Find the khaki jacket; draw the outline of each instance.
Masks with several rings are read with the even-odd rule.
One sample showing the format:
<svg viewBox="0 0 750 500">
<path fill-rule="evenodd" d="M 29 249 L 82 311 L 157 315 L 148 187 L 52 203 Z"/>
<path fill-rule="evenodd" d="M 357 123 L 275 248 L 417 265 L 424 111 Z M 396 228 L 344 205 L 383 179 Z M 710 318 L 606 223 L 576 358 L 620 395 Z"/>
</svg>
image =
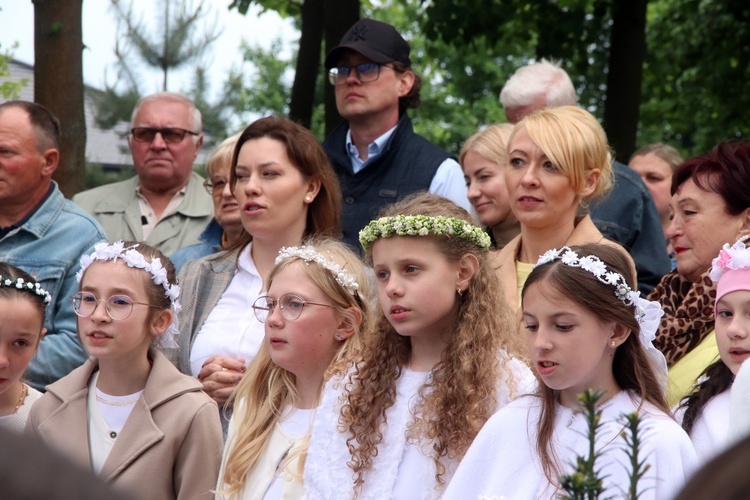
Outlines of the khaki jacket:
<svg viewBox="0 0 750 500">
<path fill-rule="evenodd" d="M 140 208 L 136 192 L 138 176 L 125 181 L 109 184 L 76 194 L 72 200 L 93 216 L 103 227 L 110 241 L 123 240 L 144 241 L 143 237 Z M 212 200 L 202 186 L 203 178 L 194 171 L 186 187 L 185 197 L 175 212 L 159 221 L 145 241 L 149 245 L 156 247 L 168 256 L 180 248 L 199 243 L 199 237 L 214 216 Z"/>
<path fill-rule="evenodd" d="M 521 235 L 518 235 L 500 250 L 493 254 L 494 265 L 507 302 L 513 311 L 517 311 L 520 306 L 518 302 L 518 287 L 515 263 L 521 244 Z M 624 248 L 619 244 L 604 237 L 592 222 L 590 216 L 586 215 L 579 220 L 575 227 L 573 232 L 563 246 L 569 246 L 596 243 L 605 244 L 620 249 L 627 257 L 635 274 L 635 266 L 633 260 Z"/>
<path fill-rule="evenodd" d="M 152 349 L 148 352 L 154 364 L 143 392 L 126 422 L 100 473 L 102 479 L 138 498 L 147 499 L 209 499 L 218 478 L 223 442 L 217 406 L 201 389 L 201 384 L 189 377 L 182 375 L 158 350 Z M 26 429 L 27 434 L 37 437 L 84 467 L 91 469 L 88 435 L 87 402 L 88 384 L 91 376 L 98 367 L 97 358 L 91 358 L 83 365 L 59 381 L 47 387 L 47 393 L 32 406 Z"/>
</svg>

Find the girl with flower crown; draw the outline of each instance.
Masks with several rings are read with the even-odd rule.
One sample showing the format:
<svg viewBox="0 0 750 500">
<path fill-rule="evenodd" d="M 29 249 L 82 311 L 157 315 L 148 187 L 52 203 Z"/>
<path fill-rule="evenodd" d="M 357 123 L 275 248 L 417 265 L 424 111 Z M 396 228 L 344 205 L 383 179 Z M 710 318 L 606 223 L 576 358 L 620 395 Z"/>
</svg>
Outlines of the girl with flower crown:
<svg viewBox="0 0 750 500">
<path fill-rule="evenodd" d="M 750 357 L 750 279 L 750 250 L 745 243 L 748 237 L 744 237 L 731 246 L 726 243 L 713 261 L 709 276 L 716 285 L 716 296 L 714 308 L 716 341 L 720 358 L 705 369 L 693 392 L 680 403 L 677 413 L 684 429 L 689 433 L 701 463 L 707 461 L 729 445 L 731 391 L 735 377 L 744 361 Z"/>
<path fill-rule="evenodd" d="M 364 333 L 362 351 L 343 378 L 335 378 L 328 382 L 314 423 L 304 478 L 307 498 L 336 499 L 356 497 L 362 499 L 416 499 L 440 497 L 456 467 L 484 422 L 497 410 L 519 394 L 532 390 L 533 378 L 527 366 L 511 356 L 514 351 L 511 313 L 504 305 L 495 274 L 488 265 L 489 236 L 473 224 L 467 212 L 446 199 L 430 194 L 418 194 L 384 209 L 381 218 L 373 221 L 360 232 L 360 240 L 374 266 L 380 310 L 373 330 Z"/>
<path fill-rule="evenodd" d="M 44 327 L 45 309 L 51 299 L 50 295 L 27 273 L 9 264 L 0 262 L 0 428 L 4 428 L 17 432 L 23 431 L 32 404 L 40 397 L 41 393 L 21 380 L 28 364 L 36 352 L 40 342 L 46 331 Z"/>
<path fill-rule="evenodd" d="M 345 245 L 335 240 L 307 240 L 304 246 L 282 248 L 268 277 L 268 293 L 256 299 L 253 308 L 257 319 L 265 325 L 265 338 L 258 354 L 249 365 L 248 371 L 233 396 L 235 410 L 231 420 L 217 491 L 217 498 L 268 499 L 294 499 L 303 497 L 302 475 L 312 419 L 325 381 L 360 347 L 359 331 L 368 328 L 367 279 L 364 267 L 359 258 Z"/>
<path fill-rule="evenodd" d="M 467 453 L 445 495 L 446 499 L 523 499 L 556 498 L 562 493 L 560 475 L 573 473 L 579 456 L 589 458 L 588 424 L 581 412 L 578 396 L 588 389 L 604 392 L 597 408 L 601 413 L 593 451 L 598 454 L 594 468 L 601 479 L 605 498 L 635 498 L 628 493 L 631 484 L 627 444 L 621 435 L 626 429 L 624 414 L 639 413 L 641 419 L 639 460 L 646 469 L 637 486 L 638 499 L 670 499 L 696 464 L 696 457 L 688 436 L 672 418 L 665 401 L 666 361 L 651 343 L 662 312 L 658 305 L 640 298 L 629 262 L 619 250 L 598 243 L 548 251 L 543 255 L 525 283 L 522 296 L 522 309 L 530 358 L 541 383 L 536 394 L 518 399 L 501 410 L 488 421 Z"/>
<path fill-rule="evenodd" d="M 82 344 L 91 356 L 85 364 L 57 382 L 48 386 L 47 391 L 32 407 L 26 432 L 37 437 L 112 484 L 138 498 L 178 499 L 210 498 L 218 473 L 223 443 L 216 404 L 202 392 L 200 383 L 180 373 L 155 346 L 173 347 L 177 331 L 176 314 L 180 309 L 173 265 L 160 251 L 142 243 L 119 242 L 96 244 L 94 253 L 82 257 L 78 292 L 72 298 L 72 306 L 78 316 L 78 332 Z"/>
</svg>

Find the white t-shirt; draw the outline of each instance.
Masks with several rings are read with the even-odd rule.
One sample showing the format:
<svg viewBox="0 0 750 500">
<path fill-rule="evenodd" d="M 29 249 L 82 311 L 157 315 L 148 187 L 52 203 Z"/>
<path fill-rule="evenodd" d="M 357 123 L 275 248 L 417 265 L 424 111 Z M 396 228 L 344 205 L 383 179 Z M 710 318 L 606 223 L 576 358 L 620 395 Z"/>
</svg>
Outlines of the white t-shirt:
<svg viewBox="0 0 750 500">
<path fill-rule="evenodd" d="M 199 374 L 204 362 L 213 355 L 222 355 L 233 358 L 244 358 L 247 365 L 257 353 L 265 335 L 264 324 L 256 319 L 251 306 L 260 294 L 263 282 L 251 257 L 251 243 L 239 256 L 237 272 L 200 329 L 191 348 L 190 357 L 191 371 L 194 377 Z"/>
</svg>

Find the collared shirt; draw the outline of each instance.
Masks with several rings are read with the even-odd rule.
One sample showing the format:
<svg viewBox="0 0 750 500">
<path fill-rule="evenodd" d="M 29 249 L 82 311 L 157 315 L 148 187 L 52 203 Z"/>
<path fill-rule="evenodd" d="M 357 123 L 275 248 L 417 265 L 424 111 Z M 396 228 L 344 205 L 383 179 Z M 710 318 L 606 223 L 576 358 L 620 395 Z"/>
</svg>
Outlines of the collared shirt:
<svg viewBox="0 0 750 500">
<path fill-rule="evenodd" d="M 15 228 L 19 228 L 28 222 L 31 218 L 47 200 L 52 193 L 54 189 L 54 185 L 50 183 L 49 189 L 42 200 L 33 208 L 33 210 L 20 220 L 14 223 L 7 227 L 0 227 L 0 238 L 2 238 Z"/>
<path fill-rule="evenodd" d="M 474 215 L 473 208 L 468 199 L 466 182 L 459 164 L 453 158 L 447 158 L 438 168 L 430 184 L 429 192 L 449 199 L 469 212 Z M 368 145 L 368 159 L 363 161 L 357 148 L 353 143 L 350 128 L 346 134 L 346 148 L 354 173 L 358 173 L 382 153 L 396 129 L 395 125 Z"/>
<path fill-rule="evenodd" d="M 136 185 L 136 196 L 138 200 L 141 214 L 142 229 L 143 233 L 143 238 L 147 239 L 158 222 L 164 218 L 175 213 L 185 197 L 186 191 L 186 186 L 180 189 L 173 197 L 162 213 L 160 217 L 156 217 L 155 213 L 148 200 L 142 192 L 140 184 Z"/>
</svg>

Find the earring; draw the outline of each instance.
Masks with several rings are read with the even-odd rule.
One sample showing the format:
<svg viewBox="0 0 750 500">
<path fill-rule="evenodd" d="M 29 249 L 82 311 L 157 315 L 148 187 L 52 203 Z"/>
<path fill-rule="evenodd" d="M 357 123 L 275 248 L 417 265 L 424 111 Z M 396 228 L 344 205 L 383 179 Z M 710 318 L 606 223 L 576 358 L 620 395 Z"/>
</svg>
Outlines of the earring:
<svg viewBox="0 0 750 500">
<path fill-rule="evenodd" d="M 615 348 L 616 346 L 616 342 L 613 338 L 611 341 L 610 339 L 610 347 Z"/>
<path fill-rule="evenodd" d="M 339 333 L 336 333 L 334 337 L 336 341 L 341 341 L 343 340 L 343 336 Z"/>
<path fill-rule="evenodd" d="M 306 196 L 305 199 L 306 202 L 310 202 L 311 201 L 311 197 L 310 196 Z"/>
<path fill-rule="evenodd" d="M 463 292 L 460 287 L 457 287 L 457 293 L 459 297 L 462 297 Z"/>
</svg>

